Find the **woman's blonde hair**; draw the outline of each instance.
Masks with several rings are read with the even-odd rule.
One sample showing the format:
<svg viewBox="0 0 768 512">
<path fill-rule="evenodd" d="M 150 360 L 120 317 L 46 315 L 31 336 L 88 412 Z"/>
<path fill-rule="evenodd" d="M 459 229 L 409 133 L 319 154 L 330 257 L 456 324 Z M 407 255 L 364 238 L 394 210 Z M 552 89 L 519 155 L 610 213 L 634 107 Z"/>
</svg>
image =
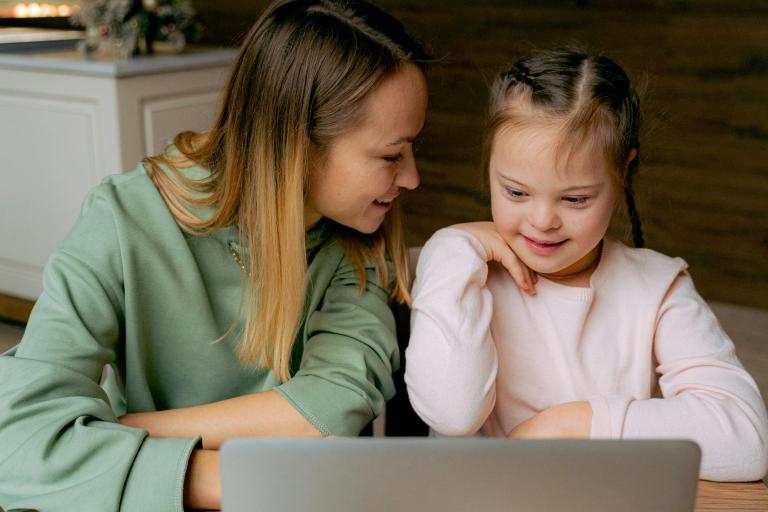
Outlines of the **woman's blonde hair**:
<svg viewBox="0 0 768 512">
<path fill-rule="evenodd" d="M 305 303 L 307 266 L 305 248 L 304 204 L 312 153 L 322 155 L 336 137 L 362 121 L 364 100 L 380 79 L 409 61 L 423 68 L 427 55 L 395 19 L 367 2 L 332 0 L 276 1 L 267 8 L 246 37 L 223 95 L 220 110 L 211 131 L 201 134 L 190 132 L 179 133 L 165 154 L 145 159 L 145 167 L 181 228 L 192 235 L 205 236 L 222 227 L 234 225 L 239 227 L 241 246 L 248 248 L 249 271 L 244 278 L 244 295 L 239 312 L 227 334 L 238 324 L 244 303 L 247 307 L 239 356 L 242 362 L 272 369 L 281 382 L 290 379 L 291 350 L 302 318 Z M 374 262 L 382 287 L 394 280 L 393 299 L 409 303 L 407 255 L 399 214 L 393 209 L 377 232 L 369 236 L 339 228 L 339 237 L 349 260 L 358 268 L 362 290 L 366 285 L 365 262 Z M 178 170 L 197 163 L 211 171 L 209 176 L 200 180 L 189 179 Z M 195 207 L 212 207 L 214 214 L 203 219 L 193 213 Z M 394 277 L 387 270 L 387 254 L 394 264 Z"/>
</svg>

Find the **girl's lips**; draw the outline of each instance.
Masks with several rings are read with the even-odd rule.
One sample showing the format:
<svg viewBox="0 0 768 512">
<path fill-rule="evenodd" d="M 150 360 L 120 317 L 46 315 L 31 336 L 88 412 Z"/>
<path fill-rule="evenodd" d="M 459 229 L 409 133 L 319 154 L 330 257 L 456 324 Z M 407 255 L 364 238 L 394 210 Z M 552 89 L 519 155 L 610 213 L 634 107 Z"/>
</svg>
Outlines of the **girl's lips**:
<svg viewBox="0 0 768 512">
<path fill-rule="evenodd" d="M 552 243 L 537 241 L 522 235 L 527 245 L 536 253 L 542 255 L 549 255 L 553 253 L 559 249 L 567 240 L 563 240 L 559 242 L 554 242 Z"/>
</svg>

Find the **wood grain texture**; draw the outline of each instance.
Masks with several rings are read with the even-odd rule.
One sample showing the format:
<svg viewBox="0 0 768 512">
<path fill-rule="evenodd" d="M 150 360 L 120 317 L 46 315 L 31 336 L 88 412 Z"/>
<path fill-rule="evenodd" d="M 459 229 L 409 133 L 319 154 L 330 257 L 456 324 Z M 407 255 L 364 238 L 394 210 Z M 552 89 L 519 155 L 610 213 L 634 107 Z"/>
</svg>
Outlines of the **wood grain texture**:
<svg viewBox="0 0 768 512">
<path fill-rule="evenodd" d="M 768 510 L 768 489 L 763 482 L 735 483 L 721 483 L 706 481 L 699 481 L 695 510 L 697 512 L 731 512 L 764 511 Z"/>
<path fill-rule="evenodd" d="M 724 3 L 713 0 L 600 1 L 432 0 L 381 0 L 378 4 L 401 19 L 413 34 L 425 42 L 436 61 L 429 70 L 430 102 L 427 124 L 418 152 L 423 186 L 403 198 L 410 244 L 421 244 L 439 227 L 465 220 L 488 218 L 489 211 L 478 171 L 480 146 L 488 86 L 495 72 L 532 49 L 579 42 L 618 61 L 636 81 L 647 80 L 648 86 L 644 97 L 645 127 L 642 143 L 643 166 L 637 180 L 639 209 L 644 223 L 647 246 L 686 259 L 699 289 L 707 299 L 768 308 L 768 37 L 768 2 L 743 0 Z M 250 2 L 195 0 L 210 43 L 236 42 L 268 2 Z M 626 240 L 627 223 L 617 217 L 610 232 Z"/>
<path fill-rule="evenodd" d="M 28 300 L 1 294 L 0 295 L 0 318 L 23 324 L 27 322 L 33 306 L 34 306 L 34 302 Z"/>
</svg>

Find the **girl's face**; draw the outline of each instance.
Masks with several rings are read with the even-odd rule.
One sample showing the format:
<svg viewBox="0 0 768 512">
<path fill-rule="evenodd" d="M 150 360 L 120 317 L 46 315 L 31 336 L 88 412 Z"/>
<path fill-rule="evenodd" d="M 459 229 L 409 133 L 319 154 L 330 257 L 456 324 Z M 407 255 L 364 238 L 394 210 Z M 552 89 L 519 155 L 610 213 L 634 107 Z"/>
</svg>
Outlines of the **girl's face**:
<svg viewBox="0 0 768 512">
<path fill-rule="evenodd" d="M 499 130 L 495 137 L 489 165 L 493 221 L 500 235 L 528 267 L 539 273 L 560 277 L 575 276 L 591 269 L 599 250 L 599 245 L 609 225 L 615 202 L 615 193 L 610 164 L 600 151 L 589 147 L 575 148 L 571 154 L 557 158 L 558 126 L 539 126 Z"/>
<path fill-rule="evenodd" d="M 395 72 L 383 77 L 365 101 L 363 120 L 359 125 L 337 137 L 321 157 L 320 162 L 310 175 L 307 198 L 305 204 L 305 225 L 308 229 L 323 216 L 363 233 L 372 233 L 378 229 L 402 188 L 415 189 L 420 183 L 413 152 L 413 142 L 423 128 L 427 104 L 427 87 L 423 73 L 415 64 L 407 63 Z"/>
</svg>

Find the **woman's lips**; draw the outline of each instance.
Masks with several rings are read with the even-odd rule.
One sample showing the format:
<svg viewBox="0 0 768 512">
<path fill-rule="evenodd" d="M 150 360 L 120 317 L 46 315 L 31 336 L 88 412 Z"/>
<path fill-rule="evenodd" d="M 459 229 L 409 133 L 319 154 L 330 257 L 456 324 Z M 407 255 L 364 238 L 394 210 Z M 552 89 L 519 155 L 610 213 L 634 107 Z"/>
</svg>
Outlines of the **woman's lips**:
<svg viewBox="0 0 768 512">
<path fill-rule="evenodd" d="M 389 211 L 392 207 L 394 200 L 391 201 L 387 203 L 376 201 L 373 202 L 374 207 L 375 207 L 380 210 L 387 211 Z"/>
<path fill-rule="evenodd" d="M 526 243 L 531 250 L 536 253 L 542 255 L 549 255 L 553 253 L 559 249 L 567 240 L 563 240 L 558 242 L 550 242 L 535 240 L 523 235 L 522 235 Z"/>
</svg>

